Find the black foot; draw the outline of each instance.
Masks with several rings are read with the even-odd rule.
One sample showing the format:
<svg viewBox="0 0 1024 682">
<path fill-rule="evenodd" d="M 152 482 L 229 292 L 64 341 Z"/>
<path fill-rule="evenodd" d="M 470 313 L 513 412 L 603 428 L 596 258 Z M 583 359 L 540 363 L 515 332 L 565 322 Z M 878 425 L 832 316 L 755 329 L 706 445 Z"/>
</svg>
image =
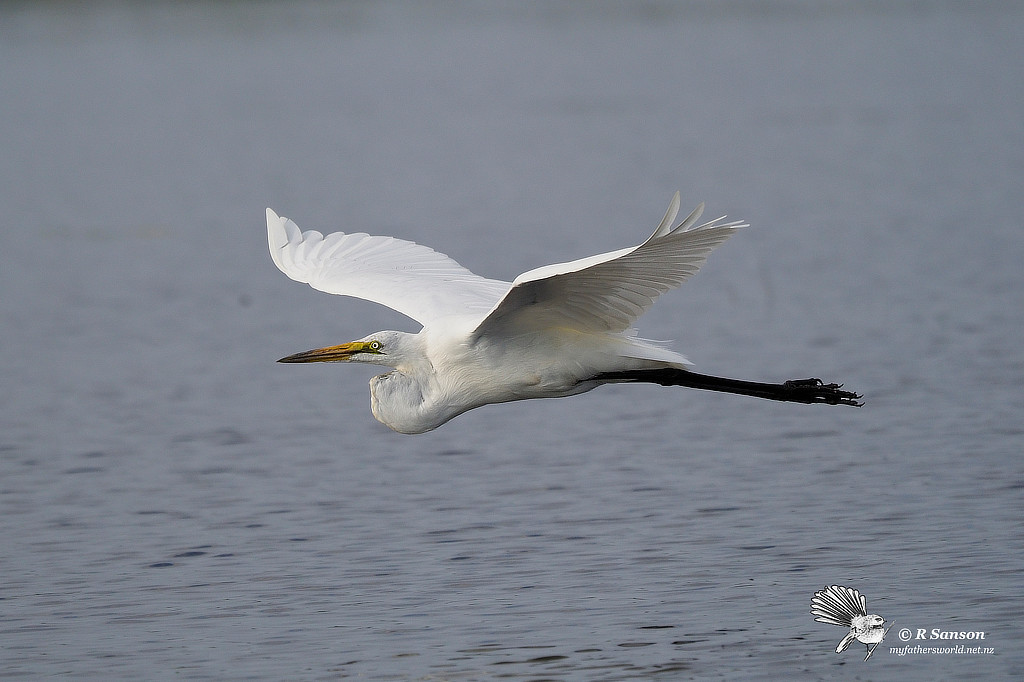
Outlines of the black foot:
<svg viewBox="0 0 1024 682">
<path fill-rule="evenodd" d="M 791 395 L 786 399 L 793 402 L 814 403 L 822 403 L 836 405 L 848 405 L 858 407 L 863 406 L 862 395 L 853 392 L 841 390 L 842 384 L 826 384 L 816 378 L 793 380 L 786 381 L 782 386 Z"/>
</svg>

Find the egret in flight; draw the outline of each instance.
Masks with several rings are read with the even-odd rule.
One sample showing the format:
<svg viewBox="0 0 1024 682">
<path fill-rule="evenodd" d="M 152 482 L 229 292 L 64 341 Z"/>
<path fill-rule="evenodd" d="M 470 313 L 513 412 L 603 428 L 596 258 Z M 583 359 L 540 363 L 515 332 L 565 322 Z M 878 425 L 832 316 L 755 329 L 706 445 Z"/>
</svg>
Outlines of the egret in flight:
<svg viewBox="0 0 1024 682">
<path fill-rule="evenodd" d="M 705 389 L 791 402 L 860 405 L 860 395 L 814 378 L 776 384 L 744 381 L 690 372 L 686 358 L 660 344 L 640 338 L 631 327 L 636 319 L 651 307 L 656 298 L 695 274 L 713 249 L 746 224 L 718 219 L 698 225 L 703 203 L 678 225 L 679 192 L 652 236 L 638 246 L 530 270 L 510 283 L 478 276 L 439 252 L 406 240 L 356 233 L 301 231 L 294 222 L 267 209 L 269 249 L 276 266 L 290 278 L 327 293 L 357 297 L 385 305 L 422 324 L 420 332 L 380 331 L 355 341 L 295 354 L 278 360 L 285 363 L 362 362 L 393 368 L 370 380 L 371 410 L 376 419 L 397 432 L 413 434 L 432 430 L 470 409 L 493 403 L 580 394 L 607 383 L 640 382 Z"/>
</svg>

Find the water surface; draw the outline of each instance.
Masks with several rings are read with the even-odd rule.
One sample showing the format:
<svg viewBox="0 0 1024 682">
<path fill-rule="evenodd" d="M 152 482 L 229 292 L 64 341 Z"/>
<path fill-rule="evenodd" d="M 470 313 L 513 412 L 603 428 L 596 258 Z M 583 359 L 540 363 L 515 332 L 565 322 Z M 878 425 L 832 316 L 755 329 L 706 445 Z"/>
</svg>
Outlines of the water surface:
<svg viewBox="0 0 1024 682">
<path fill-rule="evenodd" d="M 809 678 L 989 679 L 1020 676 L 1024 409 L 1022 174 L 1021 10 L 1014 4 L 679 3 L 439 4 L 273 3 L 7 4 L 0 11 L 2 269 L 0 356 L 0 670 L 6 678 L 367 679 L 622 679 Z M 683 290 L 665 296 L 639 326 L 647 337 L 670 340 L 704 372 L 767 381 L 818 375 L 866 394 L 862 410 L 785 404 L 652 386 L 609 386 L 580 397 L 480 408 L 423 437 L 397 436 L 369 415 L 365 367 L 275 365 L 276 357 L 390 328 L 415 331 L 415 324 L 377 306 L 319 294 L 282 276 L 267 257 L 262 213 L 268 205 L 308 229 L 373 231 L 429 243 L 483 275 L 508 279 L 532 267 L 626 246 L 648 236 L 677 188 L 685 203 L 750 221 Z M 859 644 L 836 656 L 841 629 L 811 620 L 812 593 L 835 582 L 857 587 L 896 628 L 866 664 Z M 993 655 L 893 655 L 902 627 L 984 631 Z"/>
</svg>

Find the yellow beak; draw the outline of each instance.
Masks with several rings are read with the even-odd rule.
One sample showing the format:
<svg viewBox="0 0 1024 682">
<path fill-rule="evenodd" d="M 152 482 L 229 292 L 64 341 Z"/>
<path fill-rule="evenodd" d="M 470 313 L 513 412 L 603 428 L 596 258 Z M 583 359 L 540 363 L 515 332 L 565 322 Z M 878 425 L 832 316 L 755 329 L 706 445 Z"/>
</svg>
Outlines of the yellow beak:
<svg viewBox="0 0 1024 682">
<path fill-rule="evenodd" d="M 282 358 L 277 362 L 284 363 L 340 362 L 351 360 L 352 356 L 361 353 L 377 353 L 371 347 L 371 342 L 357 341 L 339 345 L 306 351 Z"/>
</svg>

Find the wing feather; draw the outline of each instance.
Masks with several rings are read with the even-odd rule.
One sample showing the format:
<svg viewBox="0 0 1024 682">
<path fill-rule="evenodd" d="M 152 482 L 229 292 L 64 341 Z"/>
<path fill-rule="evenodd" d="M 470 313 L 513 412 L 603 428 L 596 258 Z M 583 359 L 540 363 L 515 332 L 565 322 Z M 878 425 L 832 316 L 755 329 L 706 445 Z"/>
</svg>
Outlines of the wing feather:
<svg viewBox="0 0 1024 682">
<path fill-rule="evenodd" d="M 437 319 L 454 314 L 486 314 L 512 285 L 508 283 L 479 277 L 447 256 L 422 245 L 390 237 L 371 236 L 366 234 L 335 232 L 326 236 L 314 230 L 302 232 L 294 222 L 267 208 L 268 239 L 271 255 L 278 268 L 289 277 L 324 292 L 355 297 L 379 303 L 402 313 L 426 326 Z"/>
<path fill-rule="evenodd" d="M 667 228 L 674 220 L 680 203 L 677 191 L 664 219 L 650 238 L 638 246 L 531 270 L 517 277 L 508 291 L 476 329 L 475 337 L 571 324 L 583 331 L 600 332 L 622 332 L 651 307 L 658 296 L 677 286 L 697 272 L 713 249 L 746 224 L 741 222 L 723 222 L 723 217 L 695 227 L 703 208 L 703 203 L 679 225 L 671 229 Z"/>
</svg>

